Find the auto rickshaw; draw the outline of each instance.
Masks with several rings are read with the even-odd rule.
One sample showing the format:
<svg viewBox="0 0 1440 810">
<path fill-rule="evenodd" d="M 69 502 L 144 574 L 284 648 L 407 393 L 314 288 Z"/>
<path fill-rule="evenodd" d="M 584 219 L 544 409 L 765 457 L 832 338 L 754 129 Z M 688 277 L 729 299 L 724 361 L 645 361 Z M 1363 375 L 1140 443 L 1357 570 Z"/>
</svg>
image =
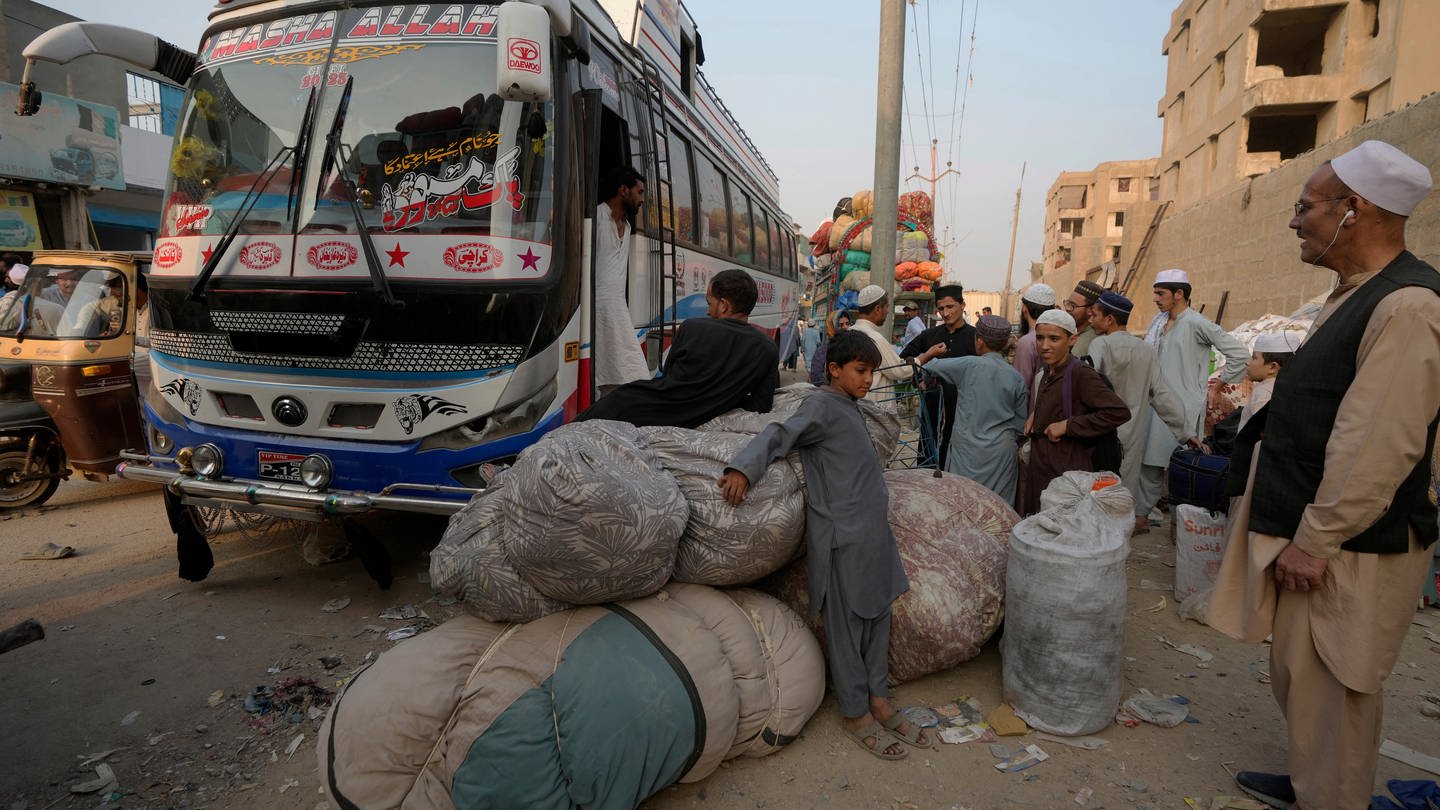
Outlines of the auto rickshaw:
<svg viewBox="0 0 1440 810">
<path fill-rule="evenodd" d="M 0 298 L 0 363 L 29 363 L 30 396 L 49 419 L 40 419 L 33 406 L 15 405 L 13 420 L 0 411 L 0 510 L 43 504 L 73 471 L 90 480 L 107 480 L 121 460 L 121 450 L 145 447 L 134 365 L 137 331 L 144 332 L 139 314 L 146 302 L 141 268 L 150 262 L 150 254 L 51 250 L 36 252 L 22 286 Z"/>
</svg>

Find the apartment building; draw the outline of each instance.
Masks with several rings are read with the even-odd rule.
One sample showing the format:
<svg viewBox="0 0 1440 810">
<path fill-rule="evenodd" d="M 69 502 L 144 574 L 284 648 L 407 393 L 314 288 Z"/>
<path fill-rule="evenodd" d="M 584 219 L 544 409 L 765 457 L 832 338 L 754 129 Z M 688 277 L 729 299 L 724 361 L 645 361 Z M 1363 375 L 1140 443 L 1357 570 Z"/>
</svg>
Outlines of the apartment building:
<svg viewBox="0 0 1440 810">
<path fill-rule="evenodd" d="M 1168 65 L 1165 94 L 1157 108 L 1164 121 L 1159 173 L 1161 199 L 1174 200 L 1180 209 L 1214 197 L 1241 180 L 1265 174 L 1291 158 L 1339 138 L 1356 127 L 1415 102 L 1440 88 L 1440 49 L 1434 48 L 1434 36 L 1440 29 L 1440 3 L 1435 0 L 1183 0 L 1175 10 L 1163 46 Z"/>
<path fill-rule="evenodd" d="M 1062 172 L 1048 190 L 1046 198 L 1043 262 L 1043 273 L 1067 267 L 1082 273 L 1110 262 L 1119 267 L 1126 262 L 1125 246 L 1127 229 L 1148 227 L 1147 210 L 1153 213 L 1153 207 L 1140 205 L 1158 199 L 1160 191 L 1156 177 L 1157 159 L 1105 162 L 1085 172 Z"/>
</svg>

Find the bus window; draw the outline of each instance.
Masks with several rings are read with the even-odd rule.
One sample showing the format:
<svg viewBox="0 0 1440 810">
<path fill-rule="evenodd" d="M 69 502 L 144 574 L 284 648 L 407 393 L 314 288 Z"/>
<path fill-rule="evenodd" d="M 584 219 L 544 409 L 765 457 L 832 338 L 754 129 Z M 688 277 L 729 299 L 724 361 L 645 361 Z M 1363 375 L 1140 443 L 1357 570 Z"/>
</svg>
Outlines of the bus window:
<svg viewBox="0 0 1440 810">
<path fill-rule="evenodd" d="M 754 209 L 753 220 L 754 242 L 755 246 L 754 255 L 754 261 L 762 269 L 771 270 L 771 237 L 770 222 L 768 214 L 758 207 Z"/>
<path fill-rule="evenodd" d="M 702 248 L 724 255 L 730 255 L 728 213 L 723 175 L 710 160 L 697 155 L 696 163 L 699 206 L 700 244 Z"/>
<path fill-rule="evenodd" d="M 696 242 L 693 193 L 694 193 L 690 164 L 690 146 L 681 136 L 671 131 L 669 139 L 669 152 L 676 235 L 679 240 L 692 243 Z"/>
<path fill-rule="evenodd" d="M 733 256 L 738 262 L 754 263 L 754 241 L 752 225 L 751 200 L 749 194 L 731 185 L 731 211 Z"/>
</svg>

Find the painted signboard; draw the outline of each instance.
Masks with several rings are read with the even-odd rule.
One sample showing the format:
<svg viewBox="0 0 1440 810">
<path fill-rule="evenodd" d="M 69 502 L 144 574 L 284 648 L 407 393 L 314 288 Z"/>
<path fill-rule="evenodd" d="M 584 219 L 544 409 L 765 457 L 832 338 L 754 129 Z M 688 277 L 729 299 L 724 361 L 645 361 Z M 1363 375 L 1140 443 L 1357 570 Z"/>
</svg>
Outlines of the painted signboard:
<svg viewBox="0 0 1440 810">
<path fill-rule="evenodd" d="M 34 201 L 31 194 L 23 192 L 0 193 L 0 250 L 9 251 L 31 251 L 43 249 Z"/>
<path fill-rule="evenodd" d="M 39 111 L 30 117 L 8 114 L 15 109 L 20 89 L 16 85 L 0 82 L 0 110 L 8 113 L 0 116 L 0 176 L 57 183 L 125 190 L 121 160 L 118 111 L 111 107 L 45 92 Z"/>
</svg>

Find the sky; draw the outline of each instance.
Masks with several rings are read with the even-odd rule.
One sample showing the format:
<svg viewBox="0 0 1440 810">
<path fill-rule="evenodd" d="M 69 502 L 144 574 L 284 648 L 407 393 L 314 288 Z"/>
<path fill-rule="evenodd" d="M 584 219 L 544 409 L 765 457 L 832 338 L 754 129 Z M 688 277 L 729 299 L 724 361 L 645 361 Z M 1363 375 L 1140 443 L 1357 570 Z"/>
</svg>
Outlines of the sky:
<svg viewBox="0 0 1440 810">
<path fill-rule="evenodd" d="M 917 0 L 906 7 L 904 124 L 901 157 L 901 191 L 929 189 L 928 181 L 902 179 L 914 174 L 931 175 L 929 144 L 937 139 L 937 171 L 958 170 L 937 184 L 936 235 L 947 255 L 948 275 L 975 290 L 999 290 L 1004 282 L 1016 188 L 1025 167 L 1013 286 L 1028 284 L 1029 262 L 1041 260 L 1045 193 L 1060 171 L 1086 171 L 1099 162 L 1156 157 L 1161 147 L 1161 124 L 1155 110 L 1164 90 L 1166 62 L 1159 50 L 1177 0 Z M 810 232 L 829 215 L 837 199 L 874 186 L 875 119 L 880 3 L 875 0 L 684 0 L 702 35 L 706 61 L 703 72 L 780 177 L 782 209 Z M 208 0 L 46 0 L 46 4 L 84 19 L 142 28 L 188 50 L 197 47 L 211 4 Z"/>
</svg>

